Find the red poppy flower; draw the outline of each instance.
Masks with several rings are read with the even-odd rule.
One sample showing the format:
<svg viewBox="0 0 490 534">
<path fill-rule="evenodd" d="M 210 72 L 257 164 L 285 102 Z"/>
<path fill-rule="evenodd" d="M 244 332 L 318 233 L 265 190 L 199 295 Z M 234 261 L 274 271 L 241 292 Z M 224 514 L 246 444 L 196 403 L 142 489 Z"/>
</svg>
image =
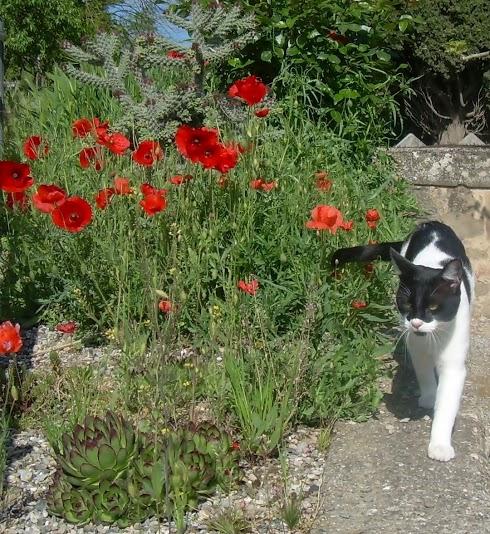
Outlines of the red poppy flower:
<svg viewBox="0 0 490 534">
<path fill-rule="evenodd" d="M 7 193 L 6 206 L 10 209 L 17 208 L 22 211 L 27 211 L 29 203 L 29 199 L 24 190 L 23 192 Z"/>
<path fill-rule="evenodd" d="M 254 279 L 249 282 L 248 283 L 243 280 L 240 280 L 237 285 L 237 286 L 240 290 L 253 296 L 255 296 L 257 291 L 259 288 L 259 284 L 257 280 Z"/>
<path fill-rule="evenodd" d="M 367 277 L 371 276 L 373 274 L 375 267 L 373 263 L 368 263 L 364 265 L 364 272 Z"/>
<path fill-rule="evenodd" d="M 345 36 L 340 34 L 333 30 L 328 33 L 327 37 L 330 39 L 335 41 L 343 45 L 347 44 L 350 40 Z"/>
<path fill-rule="evenodd" d="M 105 131 L 98 135 L 97 139 L 97 143 L 106 147 L 111 153 L 118 155 L 123 155 L 130 145 L 129 139 L 121 133 L 117 132 L 110 134 Z"/>
<path fill-rule="evenodd" d="M 102 153 L 99 147 L 88 147 L 81 150 L 79 154 L 79 158 L 80 166 L 85 169 L 93 165 L 96 171 L 100 171 L 104 168 L 104 163 L 102 157 Z"/>
<path fill-rule="evenodd" d="M 197 162 L 203 155 L 207 148 L 218 144 L 218 130 L 202 127 L 191 127 L 187 125 L 180 125 L 176 132 L 175 140 L 177 148 L 182 155 L 194 162 Z"/>
<path fill-rule="evenodd" d="M 166 55 L 167 57 L 173 59 L 185 59 L 186 55 L 182 52 L 175 50 L 171 50 L 166 53 Z"/>
<path fill-rule="evenodd" d="M 352 300 L 351 306 L 355 309 L 362 309 L 367 307 L 367 303 L 363 300 L 354 300 L 353 302 Z"/>
<path fill-rule="evenodd" d="M 228 90 L 228 95 L 233 98 L 238 98 L 243 100 L 250 106 L 261 102 L 267 94 L 267 87 L 256 75 L 251 75 L 235 82 Z"/>
<path fill-rule="evenodd" d="M 249 184 L 251 188 L 257 190 L 261 190 L 267 192 L 277 187 L 277 181 L 273 181 L 267 182 L 262 178 L 259 178 L 254 180 L 250 181 L 250 184 Z"/>
<path fill-rule="evenodd" d="M 365 219 L 369 228 L 374 230 L 377 226 L 377 224 L 380 219 L 380 215 L 377 209 L 371 209 L 367 210 L 365 215 Z"/>
<path fill-rule="evenodd" d="M 332 181 L 328 179 L 323 179 L 317 178 L 316 181 L 316 186 L 318 190 L 326 192 L 330 191 L 330 190 L 332 186 Z"/>
<path fill-rule="evenodd" d="M 231 445 L 231 449 L 236 451 L 240 450 L 240 445 L 238 441 L 233 441 Z"/>
<path fill-rule="evenodd" d="M 218 149 L 212 159 L 213 161 L 211 168 L 216 170 L 223 174 L 225 174 L 235 167 L 238 161 L 239 155 L 238 149 L 231 144 L 227 145 L 218 145 Z"/>
<path fill-rule="evenodd" d="M 343 220 L 341 212 L 333 206 L 325 205 L 318 205 L 311 211 L 311 220 L 307 221 L 306 226 L 308 228 L 318 230 L 328 230 L 330 233 L 335 234 L 338 228 L 341 227 Z"/>
<path fill-rule="evenodd" d="M 62 333 L 67 334 L 73 334 L 77 329 L 77 325 L 75 321 L 65 321 L 67 322 L 60 323 L 55 326 L 55 330 Z"/>
<path fill-rule="evenodd" d="M 144 195 L 146 196 L 139 203 L 147 215 L 152 216 L 166 208 L 167 204 L 166 198 L 163 195 L 151 193 L 153 194 Z"/>
<path fill-rule="evenodd" d="M 51 213 L 51 217 L 54 224 L 60 228 L 64 229 L 71 233 L 81 232 L 92 220 L 92 209 L 89 203 L 85 200 L 77 196 L 72 197 L 68 197 L 61 205 L 56 207 Z"/>
<path fill-rule="evenodd" d="M 195 161 L 198 161 L 204 168 L 209 169 L 215 168 L 218 163 L 220 157 L 221 157 L 223 146 L 221 143 L 216 144 L 203 147 L 202 152 Z"/>
<path fill-rule="evenodd" d="M 172 312 L 173 310 L 173 305 L 171 301 L 169 300 L 161 300 L 158 305 L 159 310 L 163 313 L 167 314 Z"/>
<path fill-rule="evenodd" d="M 20 335 L 20 327 L 17 323 L 15 326 L 9 321 L 7 321 L 0 324 L 0 354 L 16 353 L 22 348 L 23 344 Z"/>
<path fill-rule="evenodd" d="M 82 119 L 75 120 L 72 125 L 72 133 L 74 137 L 85 138 L 92 130 L 92 125 L 93 127 L 92 121 L 87 118 L 80 118 Z"/>
<path fill-rule="evenodd" d="M 263 118 L 269 115 L 270 109 L 268 108 L 262 108 L 262 109 L 255 111 L 255 116 L 259 118 Z"/>
<path fill-rule="evenodd" d="M 82 119 L 75 120 L 72 125 L 72 133 L 74 137 L 84 138 L 90 133 L 100 136 L 108 131 L 109 124 L 108 122 L 102 123 L 98 118 L 94 118 L 91 120 L 87 118 L 80 118 Z"/>
<path fill-rule="evenodd" d="M 133 189 L 130 186 L 130 180 L 127 178 L 121 177 L 117 177 L 117 175 L 114 179 L 114 190 L 115 194 L 120 195 L 128 195 L 133 193 Z"/>
<path fill-rule="evenodd" d="M 92 119 L 93 131 L 92 129 L 93 132 L 97 137 L 102 135 L 102 134 L 107 132 L 109 128 L 109 123 L 108 121 L 104 122 L 102 122 L 96 117 Z"/>
<path fill-rule="evenodd" d="M 167 190 L 165 189 L 158 189 L 153 186 L 152 185 L 147 183 L 144 183 L 140 185 L 140 190 L 143 195 L 156 194 L 163 196 L 167 195 Z"/>
<path fill-rule="evenodd" d="M 96 204 L 99 209 L 105 209 L 109 203 L 112 197 L 112 196 L 116 194 L 116 192 L 114 188 L 106 188 L 99 191 L 96 196 L 95 199 Z"/>
<path fill-rule="evenodd" d="M 192 175 L 186 174 L 188 175 L 176 175 L 170 178 L 169 181 L 171 184 L 179 186 L 189 181 L 193 178 Z"/>
<path fill-rule="evenodd" d="M 272 181 L 268 182 L 264 182 L 261 187 L 262 190 L 266 192 L 268 192 L 277 187 L 277 181 Z"/>
<path fill-rule="evenodd" d="M 132 154 L 132 159 L 137 163 L 144 166 L 149 167 L 153 165 L 157 161 L 161 160 L 164 155 L 163 150 L 160 145 L 157 141 L 149 140 L 145 140 L 140 143 L 137 148 Z"/>
<path fill-rule="evenodd" d="M 31 186 L 34 182 L 33 178 L 30 175 L 31 170 L 29 165 L 12 161 L 0 161 L 0 189 L 6 192 L 11 193 L 23 192 Z"/>
<path fill-rule="evenodd" d="M 352 230 L 354 226 L 354 222 L 352 220 L 350 221 L 342 221 L 340 228 L 346 231 L 350 231 Z"/>
<path fill-rule="evenodd" d="M 24 142 L 23 147 L 23 152 L 26 157 L 31 160 L 35 160 L 44 155 L 48 155 L 49 149 L 48 144 L 39 136 L 35 135 L 30 137 Z"/>
<path fill-rule="evenodd" d="M 315 171 L 316 185 L 317 189 L 327 192 L 331 189 L 332 185 L 332 181 L 329 178 L 329 173 L 325 171 L 317 171 L 316 173 Z"/>
<path fill-rule="evenodd" d="M 32 197 L 33 205 L 40 211 L 46 213 L 51 213 L 55 208 L 57 206 L 61 205 L 65 200 L 67 196 L 66 192 L 61 188 L 53 184 L 49 185 L 43 185 L 38 186 L 36 193 Z"/>
<path fill-rule="evenodd" d="M 252 180 L 251 180 L 249 185 L 250 185 L 251 188 L 256 190 L 260 190 L 262 189 L 262 185 L 264 182 L 265 181 L 261 178 L 256 179 Z"/>
</svg>

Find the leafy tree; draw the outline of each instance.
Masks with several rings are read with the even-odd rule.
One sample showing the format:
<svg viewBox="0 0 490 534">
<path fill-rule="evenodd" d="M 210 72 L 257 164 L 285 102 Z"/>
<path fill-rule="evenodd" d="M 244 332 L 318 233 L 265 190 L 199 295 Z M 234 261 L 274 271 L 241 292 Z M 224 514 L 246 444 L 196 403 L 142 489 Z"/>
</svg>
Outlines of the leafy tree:
<svg viewBox="0 0 490 534">
<path fill-rule="evenodd" d="M 408 111 L 426 139 L 444 144 L 458 143 L 469 130 L 488 136 L 490 93 L 490 12 L 488 0 L 420 0 L 409 7 L 409 13 L 424 22 L 417 26 L 406 48 L 407 59 L 411 64 L 414 76 L 418 78 L 415 84 L 416 93 L 408 103 Z"/>
<path fill-rule="evenodd" d="M 67 40 L 77 43 L 81 42 L 82 38 L 110 25 L 110 17 L 106 10 L 111 1 L 106 0 L 3 0 L 0 3 L 0 17 L 3 21 L 6 29 L 5 58 L 7 77 L 18 77 L 23 69 L 40 75 L 46 72 L 60 56 L 63 42 Z"/>
</svg>

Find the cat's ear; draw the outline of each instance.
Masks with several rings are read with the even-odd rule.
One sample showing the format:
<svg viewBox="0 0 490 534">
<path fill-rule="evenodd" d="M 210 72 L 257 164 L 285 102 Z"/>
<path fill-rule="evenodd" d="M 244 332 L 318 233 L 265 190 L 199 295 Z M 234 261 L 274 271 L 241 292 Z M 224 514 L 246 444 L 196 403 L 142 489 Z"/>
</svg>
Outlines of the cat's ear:
<svg viewBox="0 0 490 534">
<path fill-rule="evenodd" d="M 448 262 L 444 267 L 442 271 L 441 276 L 443 280 L 449 282 L 452 289 L 459 287 L 463 276 L 463 267 L 462 263 L 460 259 L 456 258 Z"/>
<path fill-rule="evenodd" d="M 394 267 L 396 274 L 400 275 L 401 274 L 413 270 L 413 264 L 403 256 L 394 249 L 390 247 L 390 255 L 393 267 Z"/>
</svg>

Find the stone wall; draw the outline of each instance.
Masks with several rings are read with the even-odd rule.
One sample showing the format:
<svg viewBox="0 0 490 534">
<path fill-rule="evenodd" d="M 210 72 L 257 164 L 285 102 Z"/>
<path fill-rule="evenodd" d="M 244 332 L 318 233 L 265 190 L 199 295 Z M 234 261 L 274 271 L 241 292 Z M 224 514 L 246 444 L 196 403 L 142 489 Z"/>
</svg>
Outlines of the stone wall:
<svg viewBox="0 0 490 534">
<path fill-rule="evenodd" d="M 396 162 L 401 175 L 409 181 L 417 185 L 454 187 L 462 185 L 473 188 L 490 189 L 490 145 L 478 146 L 432 147 L 394 147 L 389 151 Z"/>
</svg>

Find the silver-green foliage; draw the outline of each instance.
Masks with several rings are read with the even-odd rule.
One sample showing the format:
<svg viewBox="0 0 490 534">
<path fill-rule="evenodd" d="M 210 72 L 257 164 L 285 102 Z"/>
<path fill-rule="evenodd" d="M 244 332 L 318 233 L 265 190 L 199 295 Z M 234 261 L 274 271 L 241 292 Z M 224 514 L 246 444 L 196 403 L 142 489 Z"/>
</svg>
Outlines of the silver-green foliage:
<svg viewBox="0 0 490 534">
<path fill-rule="evenodd" d="M 111 91 L 112 95 L 120 102 L 124 110 L 124 115 L 113 127 L 134 133 L 138 138 L 147 136 L 164 140 L 171 139 L 178 125 L 205 115 L 208 108 L 213 102 L 206 92 L 206 69 L 226 60 L 254 39 L 254 18 L 250 15 L 244 15 L 237 6 L 227 10 L 221 7 L 207 9 L 194 2 L 191 8 L 189 17 L 181 17 L 174 13 L 165 13 L 164 18 L 188 32 L 193 45 L 189 49 L 163 36 L 143 35 L 128 43 L 123 43 L 121 38 L 113 34 L 100 34 L 87 44 L 85 49 L 69 44 L 66 49 L 69 60 L 65 67 L 67 73 L 80 82 Z M 180 57 L 167 56 L 170 51 L 176 52 Z M 173 81 L 177 70 L 180 84 Z"/>
</svg>

